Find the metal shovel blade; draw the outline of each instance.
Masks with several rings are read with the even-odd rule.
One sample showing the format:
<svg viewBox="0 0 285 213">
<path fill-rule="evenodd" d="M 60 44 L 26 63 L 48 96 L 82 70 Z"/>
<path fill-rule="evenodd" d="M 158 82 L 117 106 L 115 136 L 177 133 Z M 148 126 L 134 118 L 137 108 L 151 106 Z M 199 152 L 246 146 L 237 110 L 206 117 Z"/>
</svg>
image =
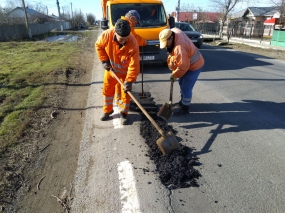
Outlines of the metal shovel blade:
<svg viewBox="0 0 285 213">
<path fill-rule="evenodd" d="M 164 103 L 157 114 L 159 116 L 165 119 L 166 120 L 168 120 L 172 114 L 173 113 L 173 109 L 171 104 L 165 103 Z"/>
<path fill-rule="evenodd" d="M 163 138 L 163 136 L 159 138 L 156 142 L 156 143 L 161 151 L 163 155 L 172 153 L 174 151 L 179 149 L 180 147 L 180 145 L 175 136 L 172 132 L 173 131 L 169 131 Z"/>
</svg>

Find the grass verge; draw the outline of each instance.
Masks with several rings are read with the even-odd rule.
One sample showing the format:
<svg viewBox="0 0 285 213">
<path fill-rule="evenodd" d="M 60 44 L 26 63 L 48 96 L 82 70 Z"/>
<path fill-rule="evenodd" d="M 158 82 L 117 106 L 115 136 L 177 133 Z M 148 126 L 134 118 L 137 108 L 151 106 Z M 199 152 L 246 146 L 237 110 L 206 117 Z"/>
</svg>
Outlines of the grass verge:
<svg viewBox="0 0 285 213">
<path fill-rule="evenodd" d="M 56 42 L 52 43 L 46 42 L 4 42 L 0 43 L 0 62 L 1 66 L 0 73 L 0 150 L 11 149 L 16 145 L 19 138 L 25 134 L 25 130 L 29 125 L 29 116 L 38 109 L 44 106 L 48 93 L 52 88 L 53 84 L 52 80 L 55 73 L 60 70 L 68 70 L 69 67 L 74 67 L 76 60 L 73 58 L 80 53 L 82 42 L 90 36 L 89 32 L 84 33 L 80 33 L 81 39 L 77 42 L 68 42 L 64 43 Z"/>
</svg>

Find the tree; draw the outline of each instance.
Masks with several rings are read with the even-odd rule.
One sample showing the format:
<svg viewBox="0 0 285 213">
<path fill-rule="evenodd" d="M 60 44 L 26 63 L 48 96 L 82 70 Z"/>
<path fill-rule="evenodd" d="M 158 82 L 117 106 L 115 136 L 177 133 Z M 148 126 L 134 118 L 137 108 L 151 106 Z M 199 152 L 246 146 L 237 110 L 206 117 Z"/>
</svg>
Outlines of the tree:
<svg viewBox="0 0 285 213">
<path fill-rule="evenodd" d="M 192 3 L 191 6 L 188 4 L 183 4 L 180 10 L 182 12 L 197 13 L 197 20 L 196 18 L 195 22 L 204 22 L 208 20 L 207 17 L 206 13 L 202 8 L 198 6 L 199 7 L 195 7 Z M 191 20 L 193 20 L 194 22 L 193 17 L 188 17 L 188 23 Z"/>
<path fill-rule="evenodd" d="M 62 9 L 61 15 L 61 19 L 68 21 L 72 20 L 71 19 L 70 8 L 67 4 L 66 6 L 63 6 Z"/>
<path fill-rule="evenodd" d="M 223 28 L 227 19 L 227 18 L 230 13 L 234 8 L 237 4 L 242 2 L 245 0 L 212 0 L 212 2 L 219 11 L 221 13 L 220 28 L 219 36 L 222 38 Z M 227 33 L 228 35 L 228 30 Z"/>
<path fill-rule="evenodd" d="M 82 14 L 81 10 L 79 11 L 75 10 L 73 14 L 74 14 L 73 17 L 73 26 L 75 27 L 79 27 L 80 24 L 84 24 L 85 22 L 83 12 Z"/>
<path fill-rule="evenodd" d="M 258 4 L 261 0 L 212 0 L 212 2 L 211 2 L 214 8 L 216 8 L 220 13 L 221 14 L 220 19 L 220 30 L 219 34 L 221 38 L 222 36 L 223 28 L 227 19 L 227 18 L 234 9 L 237 4 L 240 3 L 246 3 L 246 5 L 254 5 Z M 227 32 L 227 36 L 229 36 L 228 34 L 228 30 Z M 280 1 L 284 1 L 285 0 L 278 0 Z"/>
<path fill-rule="evenodd" d="M 40 13 L 44 14 L 48 13 L 45 11 L 47 11 L 46 6 L 41 3 L 30 4 L 30 3 L 25 6 L 36 11 Z"/>
<path fill-rule="evenodd" d="M 87 22 L 89 25 L 93 25 L 95 23 L 96 19 L 96 18 L 93 14 L 89 13 L 88 15 L 87 13 Z"/>
<path fill-rule="evenodd" d="M 276 6 L 280 16 L 279 20 L 279 24 L 283 24 L 283 28 L 284 27 L 285 17 L 285 0 L 271 0 L 274 5 Z"/>
<path fill-rule="evenodd" d="M 0 5 L 0 24 L 4 24 L 6 21 L 5 12 L 5 8 L 2 8 Z"/>
<path fill-rule="evenodd" d="M 67 5 L 63 6 L 62 7 L 61 14 L 61 18 L 64 20 L 71 20 L 71 18 L 70 7 Z"/>
</svg>

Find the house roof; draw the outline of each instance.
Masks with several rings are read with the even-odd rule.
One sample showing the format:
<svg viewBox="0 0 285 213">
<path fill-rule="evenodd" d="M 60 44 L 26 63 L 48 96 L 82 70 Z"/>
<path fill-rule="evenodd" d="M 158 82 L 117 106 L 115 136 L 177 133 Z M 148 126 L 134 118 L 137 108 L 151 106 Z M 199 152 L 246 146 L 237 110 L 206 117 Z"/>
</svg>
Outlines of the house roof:
<svg viewBox="0 0 285 213">
<path fill-rule="evenodd" d="M 257 16 L 272 16 L 278 11 L 276 7 L 249 7 L 247 8 L 242 10 L 235 13 L 231 15 L 231 18 L 238 18 L 247 16 L 249 13 L 252 16 L 256 17 Z"/>
<path fill-rule="evenodd" d="M 36 18 L 45 19 L 49 19 L 53 17 L 51 17 L 46 15 L 38 12 L 34 10 L 27 7 L 26 6 L 26 10 L 27 14 L 28 14 Z M 16 8 L 12 10 L 7 14 L 10 14 L 17 10 L 21 10 L 24 11 L 23 7 L 16 7 Z"/>
</svg>

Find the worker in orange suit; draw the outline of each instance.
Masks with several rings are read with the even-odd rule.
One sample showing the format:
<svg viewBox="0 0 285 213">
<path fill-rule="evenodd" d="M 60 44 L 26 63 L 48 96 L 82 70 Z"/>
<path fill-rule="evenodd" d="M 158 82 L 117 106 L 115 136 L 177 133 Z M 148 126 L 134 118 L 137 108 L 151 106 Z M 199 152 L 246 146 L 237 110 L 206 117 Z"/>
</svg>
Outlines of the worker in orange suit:
<svg viewBox="0 0 285 213">
<path fill-rule="evenodd" d="M 145 46 L 147 45 L 147 41 L 143 38 L 137 34 L 136 33 L 134 29 L 138 24 L 138 26 L 142 26 L 140 22 L 140 17 L 139 13 L 135 10 L 130 10 L 129 12 L 124 15 L 126 16 L 121 16 L 121 19 L 126 20 L 129 22 L 131 29 L 131 34 L 135 37 L 137 41 L 139 46 Z"/>
<path fill-rule="evenodd" d="M 166 48 L 168 55 L 167 62 L 169 69 L 173 72 L 170 78 L 172 81 L 176 81 L 178 77 L 179 78 L 178 82 L 180 87 L 180 91 L 181 99 L 178 105 L 180 108 L 172 114 L 175 116 L 184 116 L 189 114 L 189 108 L 192 98 L 193 93 L 192 91 L 200 73 L 202 72 L 205 62 L 203 57 L 199 50 L 193 43 L 185 33 L 178 28 L 173 28 L 171 29 L 164 29 L 159 33 L 160 47 L 161 49 Z"/>
<path fill-rule="evenodd" d="M 118 19 L 115 25 L 115 28 L 106 30 L 99 36 L 95 44 L 96 53 L 104 68 L 105 69 L 103 87 L 103 95 L 104 101 L 103 110 L 104 112 L 100 119 L 100 120 L 104 121 L 108 120 L 110 116 L 113 112 L 113 101 L 115 92 L 115 88 L 117 81 L 111 74 L 109 71 L 111 68 L 121 81 L 124 82 L 124 88 L 121 88 L 121 96 L 117 103 L 121 114 L 121 123 L 124 125 L 128 124 L 128 120 L 127 118 L 130 105 L 130 96 L 126 92 L 132 90 L 132 83 L 135 82 L 140 72 L 139 55 L 139 47 L 137 42 L 134 36 L 130 34 L 131 30 L 129 22 L 125 20 Z"/>
<path fill-rule="evenodd" d="M 147 45 L 147 41 L 135 32 L 134 27 L 138 26 L 137 25 L 141 26 L 140 20 L 140 16 L 138 12 L 135 10 L 131 10 L 124 15 L 126 16 L 121 16 L 121 19 L 126 20 L 129 22 L 131 29 L 131 35 L 133 35 L 136 39 L 138 43 L 139 46 L 145 46 Z M 118 83 L 117 83 L 115 93 L 115 97 L 117 105 L 121 97 L 121 85 Z"/>
</svg>

